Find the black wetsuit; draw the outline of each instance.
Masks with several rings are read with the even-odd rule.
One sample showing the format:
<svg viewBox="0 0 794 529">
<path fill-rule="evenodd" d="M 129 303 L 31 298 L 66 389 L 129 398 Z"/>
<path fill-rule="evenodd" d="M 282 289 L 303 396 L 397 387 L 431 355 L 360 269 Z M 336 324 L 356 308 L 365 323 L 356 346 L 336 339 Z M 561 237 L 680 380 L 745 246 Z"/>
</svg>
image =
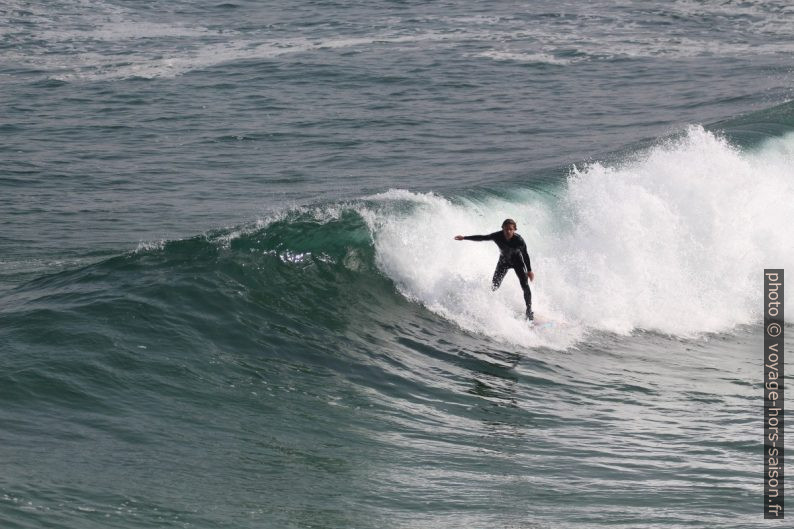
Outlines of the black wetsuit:
<svg viewBox="0 0 794 529">
<path fill-rule="evenodd" d="M 526 307 L 526 314 L 529 319 L 533 318 L 531 295 L 527 274 L 532 270 L 526 245 L 521 235 L 515 234 L 509 241 L 501 230 L 487 235 L 479 235 L 465 236 L 463 240 L 482 241 L 494 241 L 500 249 L 500 256 L 492 280 L 492 290 L 498 289 L 509 269 L 514 269 L 522 288 Z"/>
</svg>

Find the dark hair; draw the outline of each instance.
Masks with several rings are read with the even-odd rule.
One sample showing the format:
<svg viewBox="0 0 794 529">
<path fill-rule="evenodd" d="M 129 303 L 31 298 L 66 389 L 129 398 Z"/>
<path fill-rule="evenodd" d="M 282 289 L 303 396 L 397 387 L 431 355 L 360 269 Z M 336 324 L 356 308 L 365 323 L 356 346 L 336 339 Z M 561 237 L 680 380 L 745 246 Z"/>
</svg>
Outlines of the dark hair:
<svg viewBox="0 0 794 529">
<path fill-rule="evenodd" d="M 508 218 L 504 220 L 502 224 L 502 228 L 504 228 L 509 225 L 512 225 L 517 231 L 517 226 L 516 222 L 512 219 L 510 218 Z"/>
</svg>

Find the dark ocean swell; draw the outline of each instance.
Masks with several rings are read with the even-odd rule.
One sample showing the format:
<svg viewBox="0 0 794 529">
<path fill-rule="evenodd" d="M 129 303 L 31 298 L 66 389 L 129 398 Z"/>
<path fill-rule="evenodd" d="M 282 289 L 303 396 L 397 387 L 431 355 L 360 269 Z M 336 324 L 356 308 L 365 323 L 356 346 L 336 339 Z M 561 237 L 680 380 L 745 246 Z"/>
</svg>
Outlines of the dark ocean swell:
<svg viewBox="0 0 794 529">
<path fill-rule="evenodd" d="M 411 525 L 460 526 L 467 516 L 520 527 L 514 505 L 531 497 L 538 525 L 559 515 L 561 497 L 578 493 L 577 512 L 603 524 L 619 517 L 631 525 L 624 498 L 632 491 L 649 516 L 667 504 L 693 500 L 728 513 L 719 523 L 738 527 L 755 514 L 757 440 L 750 428 L 758 386 L 748 381 L 748 350 L 757 338 L 757 271 L 767 262 L 791 263 L 790 240 L 782 233 L 772 245 L 768 227 L 791 216 L 790 136 L 765 125 L 791 106 L 713 131 L 696 126 L 612 164 L 588 164 L 541 185 L 503 185 L 450 198 L 396 189 L 351 202 L 292 209 L 275 218 L 179 240 L 142 244 L 135 250 L 85 266 L 42 276 L 5 292 L 0 317 L 1 442 L 9 455 L 2 502 L 28 505 L 0 520 L 10 527 L 35 527 L 45 513 L 55 511 L 63 526 L 105 527 L 109 517 L 137 527 L 181 526 L 232 527 L 244 516 L 279 526 L 352 527 Z M 520 317 L 522 298 L 512 276 L 496 294 L 487 285 L 497 253 L 494 245 L 453 241 L 454 234 L 491 231 L 506 215 L 515 217 L 534 257 L 536 312 L 560 323 L 551 330 L 530 329 Z M 658 524 L 705 523 L 702 515 L 690 510 L 659 517 Z M 765 140 L 743 146 L 727 137 L 745 130 L 761 130 Z M 560 466 L 573 470 L 569 481 L 559 481 Z M 701 448 L 691 448 L 697 435 L 707 438 Z M 710 433 L 705 437 L 703 417 L 709 417 Z"/>
</svg>

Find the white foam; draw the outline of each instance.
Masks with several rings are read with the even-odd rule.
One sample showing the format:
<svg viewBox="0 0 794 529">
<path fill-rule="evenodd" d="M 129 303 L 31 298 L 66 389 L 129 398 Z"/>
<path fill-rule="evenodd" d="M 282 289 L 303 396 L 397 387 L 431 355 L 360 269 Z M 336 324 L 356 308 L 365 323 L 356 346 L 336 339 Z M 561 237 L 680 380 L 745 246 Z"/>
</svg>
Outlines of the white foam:
<svg viewBox="0 0 794 529">
<path fill-rule="evenodd" d="M 152 251 L 159 251 L 164 249 L 167 242 L 165 239 L 157 241 L 140 241 L 137 246 L 133 251 L 133 254 L 144 253 Z"/>
<path fill-rule="evenodd" d="M 172 78 L 188 72 L 243 60 L 256 60 L 271 59 L 286 55 L 337 49 L 351 48 L 368 45 L 405 43 L 438 40 L 450 40 L 449 36 L 434 34 L 412 36 L 398 35 L 377 35 L 365 37 L 344 37 L 317 39 L 303 37 L 273 40 L 242 39 L 237 37 L 227 41 L 172 48 L 159 46 L 148 52 L 132 52 L 122 55 L 110 55 L 88 52 L 65 56 L 31 58 L 20 55 L 9 57 L 24 63 L 56 72 L 51 77 L 61 80 L 107 80 L 137 77 L 146 78 Z"/>
<path fill-rule="evenodd" d="M 530 63 L 547 64 L 564 66 L 572 63 L 572 60 L 559 58 L 547 53 L 539 52 L 521 52 L 498 50 L 491 50 L 477 54 L 478 57 L 483 57 L 501 61 L 510 61 L 526 63 Z"/>
<path fill-rule="evenodd" d="M 516 344 L 565 348 L 575 343 L 582 333 L 581 327 L 564 327 L 552 332 L 539 333 L 530 328 L 523 316 L 524 308 L 522 295 L 516 278 L 512 275 L 507 277 L 502 288 L 494 294 L 490 289 L 490 279 L 498 254 L 494 244 L 454 241 L 453 237 L 460 233 L 490 233 L 509 214 L 515 215 L 520 226 L 529 215 L 542 216 L 549 212 L 538 204 L 524 207 L 524 216 L 516 215 L 516 204 L 500 199 L 493 198 L 480 202 L 453 203 L 437 195 L 413 193 L 403 190 L 393 190 L 374 197 L 382 203 L 361 208 L 360 212 L 373 231 L 378 267 L 394 280 L 401 293 L 432 311 L 449 319 L 465 329 L 489 335 L 499 340 Z M 547 310 L 548 315 L 555 316 L 552 310 Z M 401 207 L 408 202 L 410 207 Z"/>
<path fill-rule="evenodd" d="M 794 237 L 789 228 L 794 220 L 794 135 L 770 142 L 754 152 L 741 152 L 719 136 L 694 126 L 679 139 L 660 145 L 617 165 L 592 164 L 573 171 L 559 201 L 525 190 L 508 199 L 490 197 L 479 201 L 452 202 L 436 195 L 394 191 L 380 195 L 361 212 L 372 229 L 379 268 L 395 281 L 401 293 L 465 328 L 502 340 L 527 345 L 570 346 L 591 328 L 625 334 L 641 328 L 685 337 L 726 330 L 761 319 L 763 268 L 794 268 Z M 497 230 L 505 217 L 515 218 L 529 247 L 536 278 L 532 295 L 536 312 L 568 323 L 550 333 L 531 331 L 521 319 L 523 301 L 517 279 L 510 274 L 497 293 L 490 293 L 489 282 L 498 254 L 494 244 L 452 240 L 455 234 L 482 234 Z"/>
<path fill-rule="evenodd" d="M 679 335 L 725 331 L 737 325 L 760 319 L 763 269 L 794 265 L 794 238 L 786 228 L 794 219 L 794 188 L 791 153 L 781 155 L 778 143 L 752 153 L 741 153 L 724 140 L 699 127 L 691 127 L 681 140 L 671 141 L 615 168 L 594 164 L 572 174 L 563 206 L 572 223 L 569 230 L 559 231 L 549 250 L 565 259 L 550 266 L 548 273 L 556 306 L 595 327 L 622 333 L 639 327 Z M 791 147 L 794 135 L 784 141 Z"/>
</svg>

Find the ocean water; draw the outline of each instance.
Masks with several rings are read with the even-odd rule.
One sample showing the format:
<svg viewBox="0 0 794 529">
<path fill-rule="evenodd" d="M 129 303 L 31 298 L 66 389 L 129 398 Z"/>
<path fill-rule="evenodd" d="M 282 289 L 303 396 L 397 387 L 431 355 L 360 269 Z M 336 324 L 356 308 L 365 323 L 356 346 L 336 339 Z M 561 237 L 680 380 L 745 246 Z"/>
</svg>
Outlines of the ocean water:
<svg viewBox="0 0 794 529">
<path fill-rule="evenodd" d="M 762 334 L 763 268 L 794 269 L 794 73 L 794 6 L 785 1 L 495 2 L 337 2 L 5 0 L 0 6 L 0 492 L 2 528 L 595 528 L 767 528 L 763 519 Z M 534 312 L 557 326 L 531 329 L 522 318 L 522 294 L 512 274 L 495 294 L 488 287 L 498 251 L 492 243 L 455 242 L 454 235 L 495 232 L 505 217 L 515 217 L 532 259 Z M 787 347 L 794 345 L 789 309 Z"/>
</svg>

